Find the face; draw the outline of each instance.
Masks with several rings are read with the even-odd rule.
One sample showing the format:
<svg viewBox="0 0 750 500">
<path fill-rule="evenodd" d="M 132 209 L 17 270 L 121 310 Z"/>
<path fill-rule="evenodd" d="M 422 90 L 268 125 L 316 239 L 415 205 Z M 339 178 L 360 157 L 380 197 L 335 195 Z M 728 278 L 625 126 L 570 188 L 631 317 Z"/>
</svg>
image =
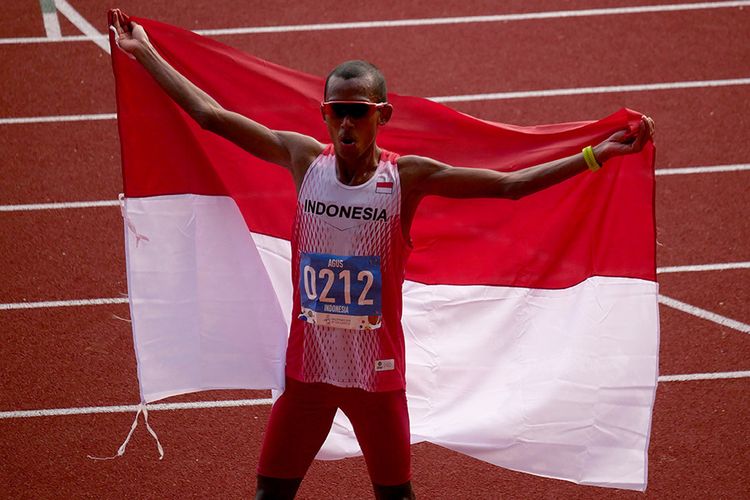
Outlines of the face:
<svg viewBox="0 0 750 500">
<path fill-rule="evenodd" d="M 352 160 L 365 157 L 370 154 L 375 145 L 378 128 L 389 120 L 393 109 L 389 103 L 378 108 L 372 107 L 362 117 L 355 106 L 348 110 L 346 106 L 336 107 L 332 110 L 327 110 L 321 107 L 323 118 L 327 125 L 329 135 L 337 153 L 340 157 Z M 368 103 L 372 103 L 376 101 L 373 95 L 370 79 L 364 78 L 343 79 L 333 76 L 329 81 L 325 101 L 356 101 Z"/>
</svg>

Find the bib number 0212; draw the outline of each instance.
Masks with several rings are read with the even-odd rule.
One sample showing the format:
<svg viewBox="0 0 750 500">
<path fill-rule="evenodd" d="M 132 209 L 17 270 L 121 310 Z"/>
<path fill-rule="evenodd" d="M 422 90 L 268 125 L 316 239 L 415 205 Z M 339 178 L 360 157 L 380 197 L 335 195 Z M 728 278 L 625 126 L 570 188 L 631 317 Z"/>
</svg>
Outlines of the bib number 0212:
<svg viewBox="0 0 750 500">
<path fill-rule="evenodd" d="M 346 329 L 367 330 L 379 328 L 381 323 L 381 294 L 382 282 L 379 256 L 341 256 L 329 254 L 303 253 L 300 259 L 299 286 L 301 310 L 298 318 L 311 323 Z"/>
</svg>

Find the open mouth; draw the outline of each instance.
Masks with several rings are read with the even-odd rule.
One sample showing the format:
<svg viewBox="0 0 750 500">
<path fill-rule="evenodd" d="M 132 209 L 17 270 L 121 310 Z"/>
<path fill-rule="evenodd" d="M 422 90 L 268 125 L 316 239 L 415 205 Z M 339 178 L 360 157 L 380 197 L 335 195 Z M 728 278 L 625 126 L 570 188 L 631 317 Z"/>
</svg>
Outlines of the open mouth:
<svg viewBox="0 0 750 500">
<path fill-rule="evenodd" d="M 354 139 L 347 137 L 345 137 L 341 139 L 341 143 L 345 145 L 352 145 L 355 143 Z"/>
</svg>

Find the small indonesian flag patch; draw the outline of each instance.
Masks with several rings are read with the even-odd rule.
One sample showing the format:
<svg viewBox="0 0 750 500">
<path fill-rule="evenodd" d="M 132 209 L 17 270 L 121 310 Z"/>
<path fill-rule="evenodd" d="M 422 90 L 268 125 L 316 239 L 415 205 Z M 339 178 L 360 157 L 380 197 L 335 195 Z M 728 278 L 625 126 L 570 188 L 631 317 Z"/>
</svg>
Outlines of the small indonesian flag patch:
<svg viewBox="0 0 750 500">
<path fill-rule="evenodd" d="M 393 181 L 388 181 L 383 177 L 379 177 L 376 183 L 376 193 L 385 194 L 392 194 L 393 190 Z"/>
</svg>

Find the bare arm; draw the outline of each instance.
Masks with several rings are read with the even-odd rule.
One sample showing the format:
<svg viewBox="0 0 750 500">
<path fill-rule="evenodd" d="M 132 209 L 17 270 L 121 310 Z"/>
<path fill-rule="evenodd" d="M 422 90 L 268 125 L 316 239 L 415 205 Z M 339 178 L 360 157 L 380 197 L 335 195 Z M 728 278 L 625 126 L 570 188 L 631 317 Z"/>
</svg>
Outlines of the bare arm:
<svg viewBox="0 0 750 500">
<path fill-rule="evenodd" d="M 473 168 L 455 168 L 432 159 L 413 156 L 402 157 L 399 161 L 401 175 L 407 197 L 415 201 L 426 195 L 435 195 L 456 198 L 493 197 L 517 199 L 549 187 L 588 169 L 582 153 L 514 172 L 497 172 L 492 170 Z M 653 120 L 644 116 L 638 129 L 633 137 L 625 131 L 619 131 L 593 148 L 596 159 L 601 164 L 614 156 L 638 152 L 653 134 Z"/>
<path fill-rule="evenodd" d="M 292 172 L 296 180 L 301 180 L 309 163 L 322 151 L 323 146 L 311 137 L 292 132 L 273 130 L 240 114 L 225 109 L 214 99 L 187 79 L 176 70 L 155 50 L 142 26 L 128 20 L 118 8 L 112 12 L 113 23 L 117 33 L 119 47 L 136 58 L 174 101 L 192 117 L 203 128 L 211 131 L 233 142 L 255 156 L 286 168 Z"/>
</svg>

